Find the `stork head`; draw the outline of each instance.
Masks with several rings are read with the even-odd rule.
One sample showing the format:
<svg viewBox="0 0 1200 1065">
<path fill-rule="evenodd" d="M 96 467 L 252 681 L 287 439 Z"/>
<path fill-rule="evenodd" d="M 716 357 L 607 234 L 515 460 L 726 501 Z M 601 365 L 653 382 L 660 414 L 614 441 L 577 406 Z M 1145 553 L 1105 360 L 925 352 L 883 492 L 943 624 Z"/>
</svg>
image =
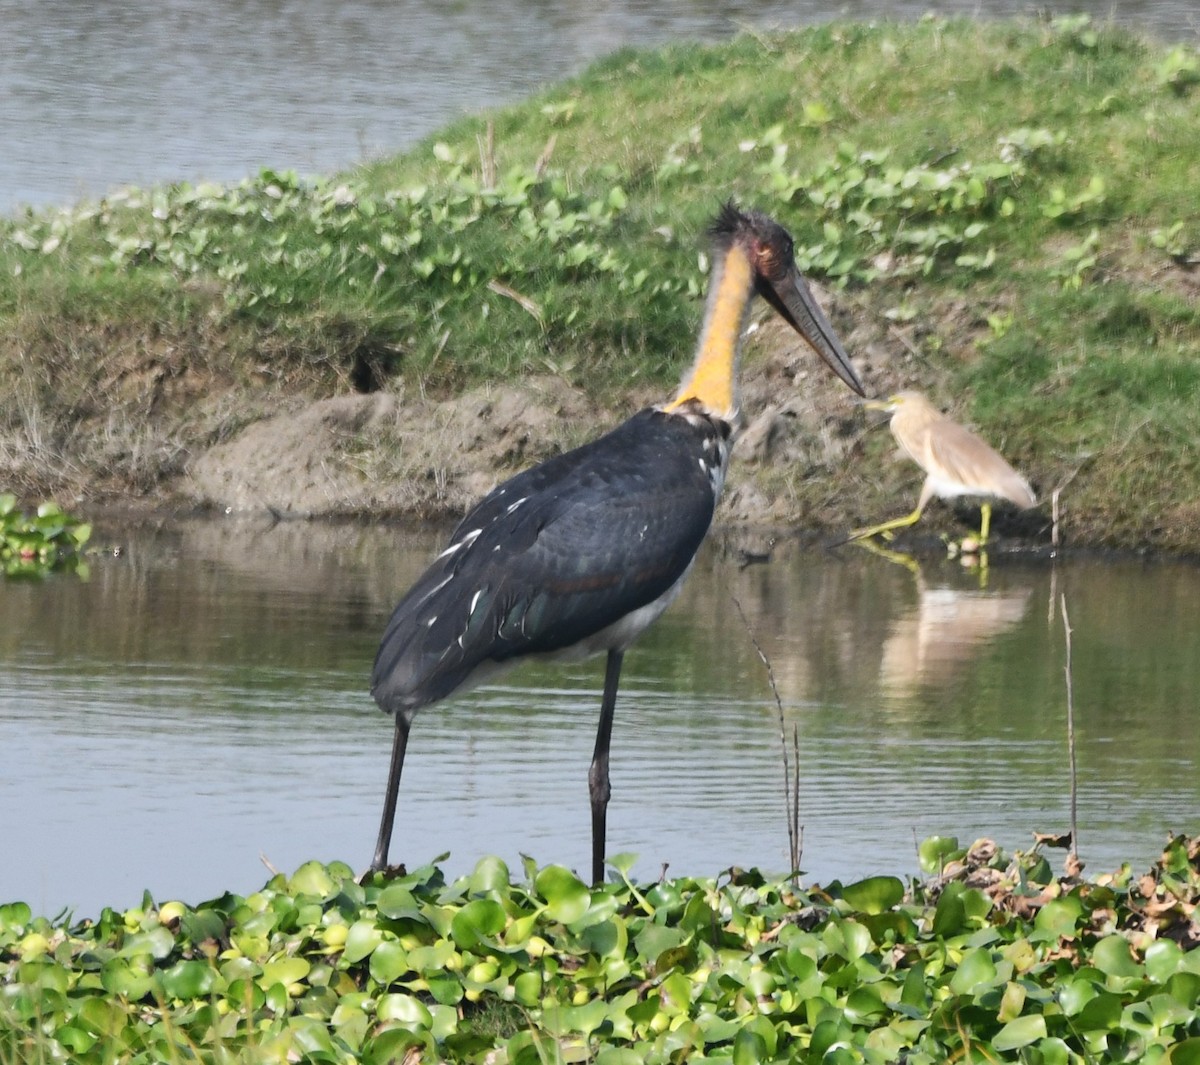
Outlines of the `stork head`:
<svg viewBox="0 0 1200 1065">
<path fill-rule="evenodd" d="M 741 248 L 754 268 L 754 288 L 851 389 L 861 396 L 866 393 L 836 332 L 816 301 L 795 262 L 793 238 L 781 225 L 761 212 L 740 208 L 730 200 L 722 208 L 709 229 L 717 252 L 727 251 L 735 245 Z"/>
</svg>

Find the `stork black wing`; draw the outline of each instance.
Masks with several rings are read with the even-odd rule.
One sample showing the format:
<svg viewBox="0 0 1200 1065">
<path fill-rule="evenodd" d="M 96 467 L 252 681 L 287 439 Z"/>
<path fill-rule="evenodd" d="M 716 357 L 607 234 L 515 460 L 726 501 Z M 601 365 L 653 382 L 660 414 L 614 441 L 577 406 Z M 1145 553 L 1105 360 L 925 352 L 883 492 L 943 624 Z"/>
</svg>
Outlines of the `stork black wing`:
<svg viewBox="0 0 1200 1065">
<path fill-rule="evenodd" d="M 408 712 L 447 696 L 485 662 L 500 663 L 519 655 L 556 652 L 582 644 L 666 594 L 686 572 L 711 522 L 716 497 L 708 470 L 718 428 L 646 409 L 602 438 L 523 472 L 490 493 L 462 520 L 449 545 L 397 606 L 386 629 L 375 663 L 371 689 L 379 705 L 390 712 Z M 629 642 L 637 631 L 587 649 L 596 650 Z"/>
</svg>

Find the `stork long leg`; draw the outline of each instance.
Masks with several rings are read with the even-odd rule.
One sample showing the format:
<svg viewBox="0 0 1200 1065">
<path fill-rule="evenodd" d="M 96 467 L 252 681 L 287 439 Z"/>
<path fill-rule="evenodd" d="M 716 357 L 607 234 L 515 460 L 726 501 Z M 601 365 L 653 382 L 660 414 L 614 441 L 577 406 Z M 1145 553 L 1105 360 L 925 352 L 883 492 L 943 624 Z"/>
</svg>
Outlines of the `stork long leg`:
<svg viewBox="0 0 1200 1065">
<path fill-rule="evenodd" d="M 610 650 L 607 656 L 603 697 L 595 747 L 589 773 L 589 787 L 592 815 L 592 883 L 597 885 L 603 882 L 606 839 L 606 811 L 611 792 L 609 776 L 609 752 L 616 697 L 623 658 L 623 650 Z"/>
<path fill-rule="evenodd" d="M 402 713 L 395 713 L 395 729 L 386 795 L 375 853 L 370 867 L 370 871 L 380 871 L 386 869 L 397 801 L 398 790 L 409 732 L 409 724 Z"/>
</svg>

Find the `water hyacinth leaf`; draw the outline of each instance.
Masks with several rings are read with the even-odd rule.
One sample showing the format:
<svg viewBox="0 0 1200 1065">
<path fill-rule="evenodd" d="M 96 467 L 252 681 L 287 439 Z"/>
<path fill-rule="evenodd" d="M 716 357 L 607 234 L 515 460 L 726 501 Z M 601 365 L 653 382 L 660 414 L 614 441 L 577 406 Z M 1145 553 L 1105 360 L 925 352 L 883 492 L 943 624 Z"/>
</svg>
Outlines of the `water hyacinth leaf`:
<svg viewBox="0 0 1200 1065">
<path fill-rule="evenodd" d="M 1022 1014 L 1027 996 L 1026 989 L 1019 983 L 1011 981 L 1005 986 L 997 1016 L 1000 1021 L 1006 1023 L 1016 1019 Z"/>
<path fill-rule="evenodd" d="M 831 1017 L 821 1021 L 813 1028 L 809 1049 L 810 1053 L 810 1060 L 821 1061 L 829 1060 L 826 1056 L 835 1044 L 848 1041 L 852 1038 L 852 1030 L 840 1020 Z"/>
<path fill-rule="evenodd" d="M 543 1009 L 543 1022 L 547 1031 L 558 1037 L 573 1035 L 587 1036 L 605 1021 L 609 1009 L 603 999 L 596 998 L 579 1005 L 566 1005 L 555 1002 L 547 1002 Z M 657 1012 L 657 1002 L 648 998 L 643 1004 L 650 1013 Z"/>
<path fill-rule="evenodd" d="M 265 991 L 251 978 L 240 978 L 229 982 L 226 991 L 226 997 L 229 1003 L 249 1013 L 261 1008 L 265 1001 Z"/>
<path fill-rule="evenodd" d="M 1178 944 L 1168 939 L 1159 939 L 1149 945 L 1145 950 L 1144 963 L 1147 976 L 1156 983 L 1164 984 L 1178 971 L 1182 963 L 1184 955 Z"/>
<path fill-rule="evenodd" d="M 88 1053 L 96 1044 L 99 1040 L 97 1035 L 74 1025 L 65 1025 L 57 1029 L 55 1035 L 58 1043 L 73 1054 L 81 1056 Z"/>
<path fill-rule="evenodd" d="M 1041 1065 L 1069 1065 L 1073 1058 L 1072 1052 L 1066 1042 L 1058 1037 L 1048 1037 L 1041 1040 L 1036 1048 L 1040 1058 Z"/>
<path fill-rule="evenodd" d="M 1096 944 L 1092 953 L 1092 963 L 1108 976 L 1134 978 L 1144 975 L 1142 967 L 1134 960 L 1128 941 L 1119 935 L 1112 935 L 1104 938 Z"/>
<path fill-rule="evenodd" d="M 425 981 L 430 995 L 438 1003 L 444 1006 L 453 1006 L 458 1004 L 464 996 L 465 990 L 461 981 L 452 973 L 444 974 L 426 974 Z"/>
<path fill-rule="evenodd" d="M 550 865 L 545 867 L 536 875 L 535 886 L 537 892 L 546 902 L 547 913 L 555 920 L 569 925 L 584 915 L 590 906 L 591 894 L 587 887 L 569 870 L 562 866 Z"/>
<path fill-rule="evenodd" d="M 324 865 L 316 861 L 311 861 L 300 866 L 287 882 L 288 891 L 293 895 L 308 894 L 324 897 L 332 893 L 335 888 L 335 883 Z"/>
<path fill-rule="evenodd" d="M 950 982 L 951 990 L 960 995 L 975 995 L 993 988 L 999 983 L 997 969 L 989 951 L 985 948 L 976 948 L 965 954 Z"/>
<path fill-rule="evenodd" d="M 946 863 L 951 860 L 962 856 L 966 852 L 960 848 L 958 838 L 952 837 L 931 836 L 922 841 L 917 848 L 920 866 L 923 872 L 930 875 L 940 874 Z"/>
<path fill-rule="evenodd" d="M 647 922 L 637 934 L 634 940 L 638 958 L 649 963 L 655 963 L 664 954 L 681 946 L 687 938 L 687 933 L 677 928 L 670 928 Z"/>
<path fill-rule="evenodd" d="M 474 899 L 457 911 L 452 920 L 450 931 L 451 937 L 460 949 L 472 950 L 481 944 L 486 944 L 504 930 L 506 923 L 506 916 L 502 907 L 494 899 Z"/>
<path fill-rule="evenodd" d="M 1165 1060 L 1171 1065 L 1200 1065 L 1200 1038 L 1189 1038 L 1178 1043 L 1170 1049 Z"/>
<path fill-rule="evenodd" d="M 593 926 L 607 921 L 618 911 L 618 903 L 616 898 L 606 893 L 596 892 L 591 894 L 589 905 L 586 912 L 580 917 L 571 923 L 572 931 L 582 932 Z"/>
<path fill-rule="evenodd" d="M 1165 988 L 1166 993 L 1184 1005 L 1200 1009 L 1200 975 L 1186 971 L 1181 971 L 1170 977 Z M 1192 950 L 1186 957 L 1194 957 L 1196 952 Z"/>
<path fill-rule="evenodd" d="M 748 1025 L 741 1028 L 734 1040 L 732 1061 L 734 1065 L 758 1065 L 762 1062 L 769 1060 L 771 1055 L 766 1042 L 761 1033 Z"/>
<path fill-rule="evenodd" d="M 484 856 L 476 865 L 470 877 L 470 889 L 473 894 L 493 893 L 502 896 L 507 895 L 511 883 L 508 865 L 501 859 L 494 856 Z"/>
<path fill-rule="evenodd" d="M 1082 904 L 1076 896 L 1068 896 L 1063 898 L 1052 900 L 1042 907 L 1034 920 L 1035 934 L 1029 938 L 1037 941 L 1052 941 L 1062 937 L 1073 938 L 1083 912 Z"/>
<path fill-rule="evenodd" d="M 96 997 L 92 997 L 84 1001 L 78 1012 L 77 1016 L 90 1032 L 106 1038 L 113 1038 L 125 1028 L 128 1022 L 128 1014 L 119 1004 Z"/>
<path fill-rule="evenodd" d="M 370 955 L 369 971 L 372 978 L 381 985 L 387 986 L 411 970 L 408 953 L 400 943 L 394 940 L 387 940 L 379 944 Z"/>
<path fill-rule="evenodd" d="M 344 960 L 352 964 L 362 960 L 376 950 L 383 940 L 383 933 L 377 926 L 373 918 L 364 918 L 354 922 L 347 933 L 343 953 Z"/>
<path fill-rule="evenodd" d="M 924 962 L 919 961 L 907 972 L 901 994 L 901 1003 L 922 1010 L 928 1007 L 929 1000 L 929 992 L 926 981 L 926 967 Z"/>
<path fill-rule="evenodd" d="M 400 993 L 381 995 L 377 1002 L 376 1013 L 381 1021 L 396 1021 L 412 1031 L 428 1030 L 432 1023 L 432 1013 L 416 996 Z"/>
<path fill-rule="evenodd" d="M 434 1040 L 441 1042 L 446 1040 L 458 1033 L 459 1021 L 459 1011 L 455 1005 L 437 1004 L 430 1007 L 432 1018 L 429 1031 Z"/>
<path fill-rule="evenodd" d="M 394 919 L 405 918 L 419 920 L 424 923 L 425 919 L 411 890 L 402 884 L 391 884 L 378 895 L 375 903 L 377 911 L 380 915 Z"/>
<path fill-rule="evenodd" d="M 932 929 L 934 935 L 940 937 L 949 937 L 964 931 L 966 927 L 966 913 L 961 897 L 961 891 L 951 890 L 961 885 L 952 882 L 943 892 L 939 898 L 934 911 Z"/>
<path fill-rule="evenodd" d="M 1077 1015 L 1098 993 L 1098 988 L 1093 982 L 1084 977 L 1067 978 L 1061 981 L 1056 989 L 1056 996 L 1065 1015 L 1069 1017 Z"/>
<path fill-rule="evenodd" d="M 199 944 L 207 940 L 219 941 L 226 933 L 226 919 L 220 912 L 210 909 L 204 908 L 195 910 L 187 910 L 180 916 L 180 934 L 193 944 Z"/>
<path fill-rule="evenodd" d="M 623 878 L 628 879 L 637 860 L 637 854 L 632 852 L 622 852 L 606 857 L 606 865 L 616 871 Z"/>
<path fill-rule="evenodd" d="M 195 960 L 182 960 L 161 974 L 162 989 L 168 997 L 184 1000 L 192 999 L 212 993 L 221 981 L 216 971 L 206 962 Z"/>
<path fill-rule="evenodd" d="M 1075 1017 L 1075 1022 L 1082 1031 L 1094 1030 L 1109 1031 L 1119 1028 L 1122 1022 L 1123 1004 L 1121 997 L 1109 992 L 1101 991 L 1092 998 Z"/>
<path fill-rule="evenodd" d="M 788 946 L 784 955 L 784 963 L 793 980 L 793 985 L 800 997 L 808 997 L 815 993 L 821 982 L 816 956 L 811 951 L 811 946 L 803 941 L 792 941 Z M 810 987 L 810 981 L 815 981 L 815 986 Z"/>
<path fill-rule="evenodd" d="M 594 1059 L 596 1065 L 645 1065 L 646 1058 L 645 1054 L 630 1048 L 608 1046 L 601 1049 Z"/>
<path fill-rule="evenodd" d="M 288 1029 L 293 1041 L 293 1045 L 301 1051 L 305 1060 L 312 1061 L 320 1061 L 316 1055 L 333 1053 L 334 1047 L 325 1024 L 316 1018 L 305 1016 L 293 1016 L 288 1019 Z"/>
<path fill-rule="evenodd" d="M 421 1033 L 402 1025 L 398 1025 L 379 1033 L 368 1041 L 362 1050 L 362 1062 L 366 1065 L 392 1065 L 409 1060 L 407 1053 L 410 1048 L 424 1047 L 424 1041 Z"/>
<path fill-rule="evenodd" d="M 174 937 L 166 927 L 159 926 L 148 931 L 133 934 L 127 938 L 121 950 L 121 954 L 127 957 L 134 957 L 140 955 L 147 955 L 160 960 L 169 956 L 174 946 Z"/>
<path fill-rule="evenodd" d="M 581 939 L 592 953 L 601 958 L 624 957 L 628 944 L 627 924 L 619 918 L 612 918 L 595 924 L 590 924 L 579 933 Z"/>
<path fill-rule="evenodd" d="M 880 945 L 889 940 L 901 942 L 911 939 L 916 927 L 911 915 L 893 910 L 878 914 L 861 914 L 859 919 L 864 927 L 869 931 L 874 942 Z"/>
<path fill-rule="evenodd" d="M 1162 1030 L 1186 1023 L 1191 1020 L 1194 1014 L 1167 994 L 1152 995 L 1149 999 L 1126 1006 L 1123 1012 L 1123 1026 L 1128 1030 L 1135 1031 L 1144 1036 L 1154 1037 Z"/>
<path fill-rule="evenodd" d="M 966 888 L 960 893 L 959 898 L 963 905 L 964 913 L 968 920 L 974 919 L 981 924 L 991 911 L 993 906 L 991 899 L 982 891 L 977 888 Z M 986 935 L 990 940 L 995 938 L 994 929 L 984 928 L 976 935 Z"/>
<path fill-rule="evenodd" d="M 1001 1051 L 1015 1050 L 1045 1038 L 1047 1034 L 1045 1018 L 1040 1014 L 1032 1014 L 1008 1021 L 993 1038 L 992 1044 L 995 1049 Z"/>
<path fill-rule="evenodd" d="M 858 959 L 873 949 L 874 942 L 869 929 L 864 925 L 854 920 L 847 920 L 838 925 L 844 945 L 844 956 L 851 961 Z"/>
<path fill-rule="evenodd" d="M 844 887 L 841 896 L 857 910 L 869 914 L 879 914 L 891 909 L 902 900 L 905 892 L 904 885 L 898 878 L 889 876 L 878 876 L 865 879 Z"/>
<path fill-rule="evenodd" d="M 140 1000 L 148 994 L 154 986 L 155 980 L 148 967 L 141 967 L 136 960 L 118 957 L 109 960 L 102 968 L 101 981 L 104 990 L 110 994 L 122 996 L 132 1002 Z"/>
<path fill-rule="evenodd" d="M 660 1000 L 664 1011 L 672 1015 L 686 1013 L 691 1003 L 692 984 L 688 977 L 678 971 L 674 971 L 664 979 L 659 986 Z"/>
<path fill-rule="evenodd" d="M 32 917 L 32 912 L 28 904 L 19 901 L 0 905 L 0 932 L 6 933 L 15 932 L 29 924 Z"/>
<path fill-rule="evenodd" d="M 514 990 L 514 996 L 517 1002 L 526 1007 L 533 1007 L 539 1004 L 542 992 L 543 980 L 541 972 L 536 970 L 521 972 L 513 982 Z"/>
<path fill-rule="evenodd" d="M 303 980 L 309 975 L 312 967 L 310 962 L 301 957 L 285 957 L 268 963 L 264 966 L 259 982 L 261 986 L 268 988 L 277 983 L 287 986 Z"/>
<path fill-rule="evenodd" d="M 854 989 L 846 998 L 844 1009 L 846 1018 L 853 1023 L 868 1026 L 886 1010 L 885 1006 L 877 991 L 873 987 L 863 986 Z"/>
</svg>

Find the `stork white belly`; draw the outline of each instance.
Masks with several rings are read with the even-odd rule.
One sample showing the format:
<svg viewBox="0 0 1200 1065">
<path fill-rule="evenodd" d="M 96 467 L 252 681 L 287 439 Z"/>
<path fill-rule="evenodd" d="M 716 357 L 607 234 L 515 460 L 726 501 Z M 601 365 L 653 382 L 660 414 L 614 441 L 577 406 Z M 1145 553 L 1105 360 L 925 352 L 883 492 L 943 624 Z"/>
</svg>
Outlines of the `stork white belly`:
<svg viewBox="0 0 1200 1065">
<path fill-rule="evenodd" d="M 570 647 L 562 650 L 548 653 L 545 657 L 561 661 L 573 661 L 611 650 L 625 651 L 665 611 L 678 596 L 695 560 L 688 565 L 676 582 L 655 600 L 627 614 L 612 624 Z"/>
</svg>

